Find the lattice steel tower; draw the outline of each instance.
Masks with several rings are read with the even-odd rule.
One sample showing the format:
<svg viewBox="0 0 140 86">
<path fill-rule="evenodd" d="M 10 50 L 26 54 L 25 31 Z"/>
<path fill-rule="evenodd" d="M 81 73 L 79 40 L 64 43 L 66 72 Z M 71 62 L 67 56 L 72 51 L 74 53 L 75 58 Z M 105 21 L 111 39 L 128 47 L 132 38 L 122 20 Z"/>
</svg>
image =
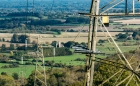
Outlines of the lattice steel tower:
<svg viewBox="0 0 140 86">
<path fill-rule="evenodd" d="M 134 2 L 136 1 L 132 0 L 113 0 L 104 5 L 105 6 L 100 7 L 100 0 L 92 0 L 90 11 L 90 13 L 78 13 L 82 15 L 88 16 L 90 17 L 90 21 L 88 37 L 88 51 L 84 52 L 81 53 L 85 53 L 87 55 L 86 68 L 87 72 L 86 77 L 86 82 L 85 86 L 93 86 L 93 82 L 94 68 L 95 54 L 101 54 L 96 52 L 96 45 L 97 35 L 96 37 L 97 31 L 97 26 L 100 24 L 102 24 L 103 27 L 109 36 L 110 37 L 110 41 L 112 41 L 113 42 L 115 47 L 118 51 L 118 52 L 120 55 L 119 59 L 121 60 L 122 64 L 126 67 L 128 71 L 131 71 L 131 74 L 124 79 L 120 82 L 118 82 L 113 86 L 117 86 L 121 84 L 127 80 L 128 81 L 126 85 L 124 86 L 128 86 L 128 85 L 132 79 L 136 81 L 136 86 L 138 86 L 138 83 L 140 83 L 140 77 L 136 72 L 137 69 L 134 69 L 130 63 L 131 60 L 128 61 L 128 60 L 123 53 L 117 44 L 114 39 L 109 32 L 106 26 L 103 22 L 101 17 L 108 16 L 121 16 L 119 17 L 124 16 L 140 16 L 140 14 L 139 13 L 135 13 L 135 9 Z M 109 10 L 121 3 L 124 3 L 124 12 L 120 13 L 109 13 Z M 122 70 L 118 70 L 120 71 L 116 71 L 116 73 L 111 76 L 106 80 L 105 80 L 99 85 L 102 86 L 112 78 L 116 75 L 124 71 Z M 130 7 L 128 3 L 131 3 L 130 1 L 132 1 L 132 5 L 131 7 Z M 133 11 L 129 11 L 128 8 L 130 9 L 131 8 L 132 10 Z M 102 3 L 105 1 L 107 0 L 103 0 Z M 134 79 L 138 78 L 137 79 L 137 80 Z M 138 66 L 139 68 L 139 65 Z M 134 78 L 135 77 L 137 78 Z"/>
<path fill-rule="evenodd" d="M 43 48 L 41 45 L 40 43 L 39 45 L 39 36 L 37 39 L 37 47 L 36 56 L 36 60 L 35 73 L 35 77 L 34 86 L 38 86 L 38 81 L 42 83 L 42 86 L 47 86 L 46 77 L 45 65 L 44 61 Z"/>
</svg>

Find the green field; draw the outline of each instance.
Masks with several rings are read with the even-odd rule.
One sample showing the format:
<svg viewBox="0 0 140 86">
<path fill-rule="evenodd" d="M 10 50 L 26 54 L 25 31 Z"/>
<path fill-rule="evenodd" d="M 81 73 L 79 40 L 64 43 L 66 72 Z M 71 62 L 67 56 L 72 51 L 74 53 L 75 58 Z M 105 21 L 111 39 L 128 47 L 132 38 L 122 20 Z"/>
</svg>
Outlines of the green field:
<svg viewBox="0 0 140 86">
<path fill-rule="evenodd" d="M 83 54 L 73 54 L 75 55 L 65 56 L 61 56 L 53 57 L 49 57 L 45 58 L 45 62 L 46 60 L 50 61 L 54 61 L 56 63 L 62 63 L 68 65 L 84 65 L 85 63 L 81 61 L 73 61 L 78 58 L 79 58 L 83 59 L 87 57 Z"/>
<path fill-rule="evenodd" d="M 97 46 L 97 49 L 106 54 L 112 54 L 116 52 L 117 49 L 118 50 L 114 44 L 113 45 L 107 42 L 106 43 L 102 43 L 102 45 L 101 46 Z M 125 42 L 117 42 L 117 44 L 121 50 L 123 52 L 127 52 L 131 50 L 135 50 L 138 46 L 139 45 L 133 45 L 137 42 L 133 41 L 129 41 L 128 44 L 129 42 L 131 46 L 123 46 L 121 45 Z M 116 50 L 114 50 L 113 49 L 114 46 Z"/>
<path fill-rule="evenodd" d="M 20 65 L 19 67 L 15 68 L 0 68 L 0 74 L 2 72 L 6 72 L 7 74 L 11 76 L 13 72 L 14 73 L 18 73 L 19 76 L 22 76 L 22 70 L 24 72 L 23 75 L 27 78 L 35 68 L 35 66 L 31 65 L 26 65 L 24 66 Z M 8 65 L 6 64 L 0 63 L 0 67 L 3 65 Z"/>
<path fill-rule="evenodd" d="M 129 28 L 138 29 L 140 26 L 140 25 L 127 25 L 120 28 Z"/>
<path fill-rule="evenodd" d="M 74 65 L 72 66 L 79 65 L 85 65 L 85 62 L 83 61 L 75 61 L 75 59 L 79 58 L 83 59 L 87 59 L 86 58 L 85 54 L 78 54 L 74 53 L 73 55 L 67 56 L 63 56 L 49 57 L 45 57 L 45 59 L 43 60 L 48 61 L 54 61 L 56 63 L 60 63 L 68 65 Z M 23 71 L 26 78 L 28 77 L 35 68 L 35 65 L 19 65 L 19 67 L 15 68 L 1 68 L 2 66 L 7 65 L 9 64 L 7 63 L 0 63 L 0 74 L 1 72 L 5 72 L 9 75 L 13 75 L 11 74 L 15 72 L 18 73 L 21 77 L 21 72 Z M 106 54 L 106 55 L 96 55 L 96 57 L 103 58 L 104 58 L 108 55 L 107 54 L 112 54 L 117 52 L 114 50 L 109 50 L 113 48 L 113 47 L 110 43 L 106 42 L 104 44 L 103 42 L 101 46 L 100 44 L 102 43 L 98 43 L 97 49 L 102 52 Z M 121 45 L 125 42 L 117 42 L 117 44 L 121 47 L 119 48 L 123 51 L 121 52 L 127 52 L 131 50 L 135 50 L 138 45 L 133 45 L 137 42 L 135 41 L 127 41 L 132 45 L 130 46 L 123 46 Z M 1 54 L 9 55 L 10 54 L 4 53 Z M 31 61 L 32 61 L 32 59 L 28 60 Z M 46 67 L 47 70 L 49 67 Z"/>
<path fill-rule="evenodd" d="M 51 57 L 47 57 L 46 56 L 45 61 L 47 60 L 51 60 L 50 61 L 54 60 L 55 63 L 62 63 L 68 65 L 84 65 L 85 63 L 81 61 L 73 61 L 77 58 L 85 58 L 85 55 L 81 54 L 76 54 L 69 56 L 65 56 Z M 0 74 L 1 72 L 5 72 L 9 75 L 13 75 L 11 74 L 14 73 L 14 72 L 19 74 L 20 77 L 21 75 L 22 70 L 24 73 L 23 73 L 26 78 L 30 75 L 33 70 L 35 70 L 35 65 L 20 65 L 19 67 L 15 68 L 1 68 L 2 66 L 7 65 L 9 64 L 7 63 L 0 63 Z M 50 68 L 51 67 L 46 67 L 46 69 Z"/>
</svg>

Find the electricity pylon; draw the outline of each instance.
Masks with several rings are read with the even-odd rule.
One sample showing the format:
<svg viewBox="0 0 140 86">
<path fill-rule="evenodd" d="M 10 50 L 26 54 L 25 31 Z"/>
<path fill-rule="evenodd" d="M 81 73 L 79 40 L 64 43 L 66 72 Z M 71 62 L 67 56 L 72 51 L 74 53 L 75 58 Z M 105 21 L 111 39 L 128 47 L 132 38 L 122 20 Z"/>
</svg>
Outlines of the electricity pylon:
<svg viewBox="0 0 140 86">
<path fill-rule="evenodd" d="M 36 60 L 35 73 L 35 77 L 34 86 L 38 86 L 37 82 L 38 84 L 38 81 L 42 83 L 42 86 L 47 86 L 46 77 L 45 65 L 44 61 L 43 48 L 41 45 L 40 43 L 39 45 L 39 36 L 37 39 L 37 47 L 36 56 Z"/>
<path fill-rule="evenodd" d="M 127 84 L 125 85 L 127 86 L 133 78 L 136 82 L 138 80 L 140 82 L 139 76 L 135 71 L 135 70 L 122 52 L 112 36 L 111 35 L 106 27 L 102 21 L 101 17 L 106 16 L 140 16 L 140 14 L 137 13 L 136 15 L 135 11 L 134 0 L 132 0 L 133 4 L 132 9 L 132 13 L 128 13 L 128 0 L 113 0 L 108 3 L 104 6 L 100 8 L 99 6 L 100 4 L 100 0 L 92 0 L 90 11 L 90 13 L 78 13 L 86 16 L 89 16 L 90 17 L 90 21 L 88 37 L 88 48 L 89 50 L 85 52 L 81 52 L 87 54 L 86 68 L 87 72 L 86 77 L 86 82 L 85 86 L 93 86 L 93 82 L 94 68 L 95 54 L 97 54 L 96 49 L 96 41 L 97 35 L 96 37 L 97 31 L 97 27 L 99 24 L 99 20 L 100 22 L 105 29 L 111 40 L 114 44 L 121 56 L 120 59 L 122 61 L 123 65 L 127 67 L 127 69 L 131 71 L 131 74 L 124 79 L 122 81 L 115 84 L 117 86 L 121 84 L 127 80 L 128 80 Z M 121 3 L 124 2 L 125 4 L 125 8 L 124 6 L 125 13 L 108 13 L 109 10 L 114 7 Z M 106 80 L 105 79 L 103 83 L 101 83 L 101 86 L 105 83 L 107 82 L 113 77 L 117 74 L 121 72 L 122 72 L 122 70 L 117 72 L 111 76 Z M 137 78 L 137 80 L 135 80 L 134 76 L 138 77 Z M 138 85 L 137 83 L 136 85 Z"/>
</svg>

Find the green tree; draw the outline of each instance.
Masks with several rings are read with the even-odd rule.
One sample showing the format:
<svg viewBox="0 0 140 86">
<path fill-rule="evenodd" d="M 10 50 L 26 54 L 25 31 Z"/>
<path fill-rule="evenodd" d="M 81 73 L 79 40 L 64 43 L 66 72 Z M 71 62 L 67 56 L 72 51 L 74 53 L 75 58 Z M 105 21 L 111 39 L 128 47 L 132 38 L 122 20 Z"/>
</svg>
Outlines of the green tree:
<svg viewBox="0 0 140 86">
<path fill-rule="evenodd" d="M 6 44 L 2 44 L 1 49 L 3 51 L 7 50 L 6 49 Z"/>
<path fill-rule="evenodd" d="M 7 73 L 5 72 L 1 72 L 1 75 L 7 75 Z"/>
<path fill-rule="evenodd" d="M 12 76 L 15 80 L 18 80 L 19 77 L 17 73 L 13 73 Z"/>
<path fill-rule="evenodd" d="M 5 38 L 2 38 L 2 41 L 5 42 Z"/>
<path fill-rule="evenodd" d="M 134 31 L 132 35 L 133 38 L 135 38 L 138 33 L 139 32 Z"/>
<path fill-rule="evenodd" d="M 56 47 L 56 45 L 57 41 L 52 41 L 51 45 L 55 47 Z"/>
<path fill-rule="evenodd" d="M 82 47 L 83 46 L 87 46 L 88 45 L 84 42 L 81 42 Z"/>
<path fill-rule="evenodd" d="M 25 43 L 25 40 L 29 38 L 28 37 L 27 35 L 21 35 L 18 37 L 19 43 Z"/>
<path fill-rule="evenodd" d="M 18 51 L 14 53 L 14 57 L 15 56 L 21 57 L 22 56 L 24 52 L 20 51 Z"/>
<path fill-rule="evenodd" d="M 14 79 L 12 77 L 4 75 L 0 75 L 0 86 L 16 86 Z"/>
<path fill-rule="evenodd" d="M 17 43 L 18 41 L 18 35 L 17 34 L 13 34 L 12 38 L 11 39 L 12 44 L 13 43 Z"/>
<path fill-rule="evenodd" d="M 26 85 L 27 86 L 34 86 L 35 76 L 35 71 L 32 71 L 32 72 L 28 79 L 26 80 L 28 81 Z M 38 80 L 36 80 L 37 86 L 44 86 L 42 82 Z M 36 76 L 40 78 L 41 79 L 43 78 L 42 74 L 41 77 L 38 73 L 38 71 L 36 75 Z"/>
<path fill-rule="evenodd" d="M 118 33 L 120 34 L 116 35 L 118 39 L 126 39 L 127 38 L 127 34 Z"/>
<path fill-rule="evenodd" d="M 14 50 L 15 48 L 14 44 L 10 44 L 9 50 Z"/>
<path fill-rule="evenodd" d="M 75 42 L 73 41 L 69 41 L 64 44 L 65 47 L 69 47 L 69 48 L 74 45 L 75 45 Z"/>
<path fill-rule="evenodd" d="M 106 41 L 101 39 L 97 42 L 100 43 L 104 43 Z"/>
<path fill-rule="evenodd" d="M 49 85 L 47 86 L 57 86 L 57 80 L 55 76 L 53 74 L 49 79 L 48 81 Z"/>
</svg>

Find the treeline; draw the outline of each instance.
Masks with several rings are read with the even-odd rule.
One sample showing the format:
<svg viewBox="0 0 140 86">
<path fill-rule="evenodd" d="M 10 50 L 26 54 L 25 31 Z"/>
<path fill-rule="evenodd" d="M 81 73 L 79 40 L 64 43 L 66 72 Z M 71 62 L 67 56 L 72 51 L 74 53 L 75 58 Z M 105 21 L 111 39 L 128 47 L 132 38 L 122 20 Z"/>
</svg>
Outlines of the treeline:
<svg viewBox="0 0 140 86">
<path fill-rule="evenodd" d="M 25 35 L 23 35 L 13 34 L 12 38 L 11 39 L 11 43 L 25 43 L 26 40 L 29 44 L 30 42 L 29 36 Z"/>
<path fill-rule="evenodd" d="M 79 17 L 71 17 L 67 18 L 65 23 L 77 23 L 78 24 L 83 23 L 88 24 L 89 22 L 89 18 Z"/>
<path fill-rule="evenodd" d="M 61 19 L 65 20 L 67 21 L 62 21 L 55 18 L 50 17 L 50 15 L 48 16 L 47 14 L 45 17 L 49 17 L 48 18 L 44 18 L 44 16 L 45 15 L 39 14 L 41 13 L 37 13 L 31 14 L 33 13 L 20 12 L 22 13 L 10 13 L 6 16 L 2 18 L 6 18 L 4 19 L 0 19 L 0 29 L 3 30 L 8 29 L 19 28 L 23 28 L 27 30 L 32 29 L 32 27 L 27 27 L 30 26 L 35 26 L 33 27 L 40 26 L 53 25 L 68 24 L 66 23 L 73 24 L 81 24 L 85 23 L 88 24 L 89 22 L 89 18 L 87 17 L 81 17 L 83 16 L 79 17 L 70 17 L 68 16 L 64 18 Z M 35 17 L 39 17 L 37 19 L 33 18 Z M 28 16 L 32 16 L 33 17 L 28 17 Z M 54 16 L 56 15 L 51 15 Z M 26 17 L 27 15 L 27 19 Z"/>
<path fill-rule="evenodd" d="M 56 48 L 54 51 L 54 48 L 45 48 L 43 49 L 44 53 L 43 51 L 45 57 L 49 57 L 54 56 L 54 52 L 55 54 L 55 56 L 59 56 L 72 55 L 72 50 L 71 52 L 69 48 L 64 48 L 66 47 L 62 48 Z"/>
<path fill-rule="evenodd" d="M 23 17 L 24 16 L 31 16 L 40 17 L 40 13 L 36 13 L 28 12 L 29 13 L 25 12 L 12 12 L 14 13 L 10 13 L 6 16 L 11 16 L 15 17 L 19 16 Z"/>
<path fill-rule="evenodd" d="M 56 20 L 48 19 L 42 19 L 38 20 L 32 19 L 31 24 L 32 25 L 37 26 L 38 25 L 42 26 L 51 25 L 63 24 L 60 20 Z"/>
</svg>

